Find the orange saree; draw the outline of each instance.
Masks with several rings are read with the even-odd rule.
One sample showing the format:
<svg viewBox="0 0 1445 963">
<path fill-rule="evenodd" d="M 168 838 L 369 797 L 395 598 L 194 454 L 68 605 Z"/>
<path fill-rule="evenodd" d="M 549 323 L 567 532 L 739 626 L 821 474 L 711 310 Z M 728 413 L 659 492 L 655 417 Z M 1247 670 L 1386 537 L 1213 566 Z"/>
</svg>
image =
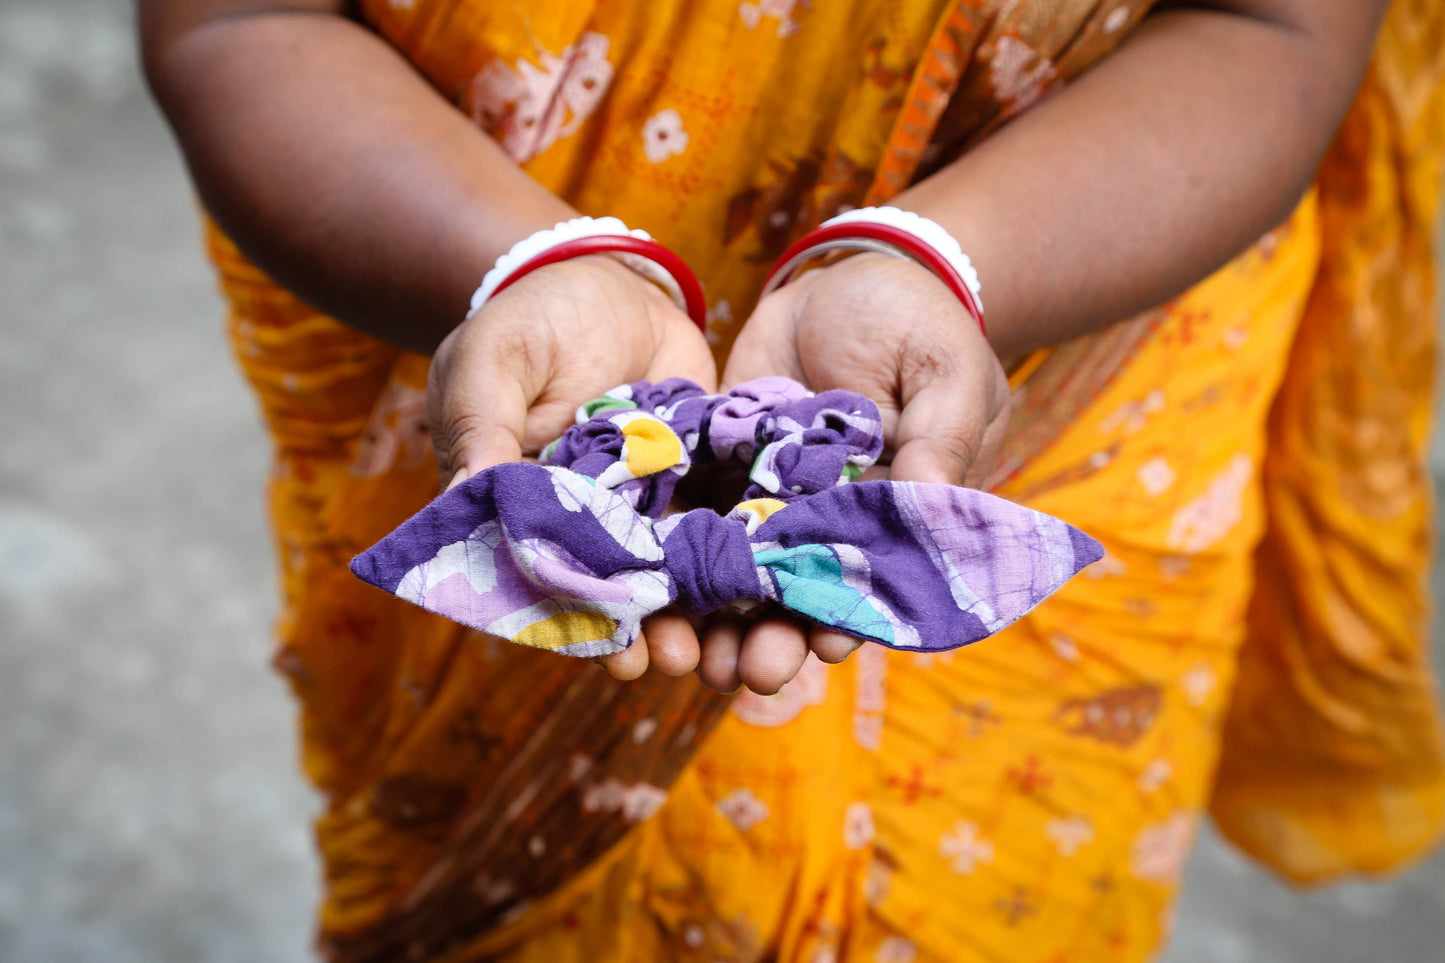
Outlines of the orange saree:
<svg viewBox="0 0 1445 963">
<path fill-rule="evenodd" d="M 1167 931 L 1180 869 L 1206 807 L 1245 849 L 1299 880 L 1395 866 L 1432 842 L 1445 811 L 1437 701 L 1423 661 L 1429 512 L 1423 454 L 1433 351 L 1431 240 L 1445 127 L 1442 15 L 1422 1 L 1394 7 L 1373 70 L 1315 189 L 1288 221 L 1171 305 L 1030 359 L 1015 373 L 1015 421 L 994 490 L 1077 524 L 1104 542 L 1108 555 L 1029 617 L 988 642 L 934 658 L 865 647 L 838 668 L 813 662 L 776 697 L 714 695 L 687 679 L 613 683 L 597 667 L 472 634 L 355 581 L 344 564 L 425 503 L 436 490 L 422 403 L 428 362 L 349 330 L 278 289 L 213 231 L 237 356 L 256 389 L 277 449 L 270 491 L 284 599 L 276 661 L 300 700 L 305 770 L 326 798 L 317 833 L 327 877 L 319 940 L 330 960 L 563 961 L 1063 961 L 1147 958 Z M 844 207 L 885 199 L 1107 54 L 1147 12 L 1148 3 L 1081 0 L 789 0 L 505 5 L 472 0 L 368 0 L 362 15 L 539 180 L 586 214 L 616 214 L 679 251 L 708 289 L 711 339 L 722 357 L 774 257 L 793 237 Z"/>
</svg>

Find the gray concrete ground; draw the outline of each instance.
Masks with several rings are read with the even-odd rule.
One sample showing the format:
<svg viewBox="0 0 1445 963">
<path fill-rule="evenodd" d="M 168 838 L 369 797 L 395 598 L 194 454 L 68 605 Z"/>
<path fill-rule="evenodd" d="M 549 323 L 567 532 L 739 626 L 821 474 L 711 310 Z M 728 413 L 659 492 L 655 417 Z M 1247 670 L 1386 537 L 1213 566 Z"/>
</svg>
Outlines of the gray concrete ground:
<svg viewBox="0 0 1445 963">
<path fill-rule="evenodd" d="M 295 773 L 289 700 L 266 664 L 274 588 L 260 496 L 267 452 L 250 399 L 229 362 L 221 336 L 219 303 L 199 252 L 196 220 L 175 152 L 135 78 L 127 5 L 113 0 L 0 0 L 0 963 L 265 963 L 306 959 L 315 870 L 306 824 L 314 804 Z M 1207 835 L 1192 862 L 1170 963 L 1412 963 L 1445 957 L 1445 858 L 1385 884 L 1354 883 L 1306 896 L 1284 889 Z"/>
</svg>

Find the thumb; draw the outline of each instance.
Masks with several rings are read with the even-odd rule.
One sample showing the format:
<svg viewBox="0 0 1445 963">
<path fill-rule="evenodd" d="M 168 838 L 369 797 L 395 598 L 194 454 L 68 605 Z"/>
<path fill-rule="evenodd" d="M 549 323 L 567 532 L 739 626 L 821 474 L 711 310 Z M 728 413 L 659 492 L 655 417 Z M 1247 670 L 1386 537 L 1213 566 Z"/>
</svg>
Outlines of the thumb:
<svg viewBox="0 0 1445 963">
<path fill-rule="evenodd" d="M 800 382 L 807 381 L 796 343 L 796 321 L 790 314 L 792 301 L 779 297 L 785 293 L 785 289 L 771 295 L 761 303 L 741 329 L 729 353 L 719 390 L 725 393 L 740 383 L 764 376 L 785 376 Z"/>
<path fill-rule="evenodd" d="M 895 439 L 895 453 L 889 474 L 890 478 L 897 480 L 963 485 L 991 460 L 998 432 L 989 432 L 990 424 L 996 421 L 991 372 L 975 370 L 932 372 L 929 380 L 905 397 Z"/>
<path fill-rule="evenodd" d="M 505 425 L 483 423 L 478 419 L 462 418 L 453 422 L 446 448 L 433 436 L 437 449 L 438 475 L 444 489 L 448 489 L 485 469 L 498 464 L 522 460 L 522 448 L 518 433 Z"/>
<path fill-rule="evenodd" d="M 454 359 L 450 363 L 434 364 L 428 387 L 428 422 L 435 451 L 440 484 L 447 490 L 480 471 L 498 464 L 521 460 L 528 405 L 527 391 L 515 375 L 488 364 L 460 364 Z"/>
</svg>

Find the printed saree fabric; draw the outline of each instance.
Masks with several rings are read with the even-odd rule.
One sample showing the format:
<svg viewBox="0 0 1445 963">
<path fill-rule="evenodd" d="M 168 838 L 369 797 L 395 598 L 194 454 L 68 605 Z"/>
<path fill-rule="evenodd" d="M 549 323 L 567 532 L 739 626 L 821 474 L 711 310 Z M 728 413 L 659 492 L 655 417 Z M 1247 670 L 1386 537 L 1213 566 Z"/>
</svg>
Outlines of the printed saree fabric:
<svg viewBox="0 0 1445 963">
<path fill-rule="evenodd" d="M 994 637 L 956 652 L 897 652 L 869 644 L 837 668 L 811 661 L 778 696 L 717 696 L 690 679 L 614 683 L 592 663 L 501 642 L 425 612 L 355 579 L 346 566 L 437 494 L 423 407 L 427 362 L 349 330 L 280 290 L 212 230 L 237 357 L 257 393 L 277 451 L 269 490 L 284 592 L 276 661 L 300 701 L 304 767 L 326 800 L 316 828 L 326 876 L 319 945 L 330 960 L 927 962 L 1007 959 L 1021 963 L 1147 959 L 1167 931 L 1182 864 L 1206 809 L 1242 848 L 1299 881 L 1396 867 L 1433 842 L 1445 809 L 1436 694 L 1426 669 L 1429 478 L 1424 461 L 1434 348 L 1431 226 L 1439 200 L 1445 15 L 1426 0 L 1395 4 L 1363 91 L 1313 190 L 1288 221 L 1172 304 L 1028 360 L 1014 373 L 1014 424 L 992 490 L 1098 537 L 1106 554 L 1043 605 Z M 1149 11 L 1127 0 L 666 0 L 650 3 L 363 0 L 362 17 L 538 179 L 586 214 L 619 216 L 682 253 L 707 286 L 711 337 L 721 358 L 749 311 L 771 259 L 798 233 L 848 206 L 883 200 L 1108 54 Z"/>
</svg>

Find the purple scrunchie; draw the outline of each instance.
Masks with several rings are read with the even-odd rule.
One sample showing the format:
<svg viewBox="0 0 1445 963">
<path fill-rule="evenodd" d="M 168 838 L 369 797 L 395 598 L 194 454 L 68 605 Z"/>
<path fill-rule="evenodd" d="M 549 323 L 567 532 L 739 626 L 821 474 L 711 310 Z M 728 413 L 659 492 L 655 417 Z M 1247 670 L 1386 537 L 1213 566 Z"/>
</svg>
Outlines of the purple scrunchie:
<svg viewBox="0 0 1445 963">
<path fill-rule="evenodd" d="M 931 651 L 969 644 L 1011 624 L 1103 553 L 1097 541 L 1059 520 L 982 492 L 948 485 L 879 481 L 845 484 L 875 462 L 884 447 L 878 410 L 867 398 L 840 390 L 814 395 L 788 379 L 770 378 L 742 384 L 727 396 L 710 395 L 682 379 L 622 386 L 580 408 L 577 421 L 544 455 L 545 466 L 511 462 L 485 470 L 449 490 L 352 563 L 353 572 L 370 583 L 446 617 L 509 640 L 581 657 L 621 652 L 636 639 L 643 619 L 671 604 L 699 614 L 740 603 L 764 601 L 853 636 L 903 650 Z M 725 517 L 705 508 L 661 518 L 677 481 L 696 464 L 752 461 L 747 498 Z"/>
<path fill-rule="evenodd" d="M 661 518 L 679 481 L 695 463 L 731 462 L 752 470 L 745 499 L 774 498 L 787 501 L 853 480 L 878 459 L 883 449 L 882 424 L 876 404 L 861 395 L 837 390 L 815 395 L 790 378 L 770 377 L 742 383 L 725 395 L 708 395 L 692 382 L 676 378 L 653 384 L 643 381 L 623 386 L 579 408 L 578 419 L 543 455 L 542 463 L 575 471 L 624 496 L 641 514 Z M 666 425 L 679 442 L 675 461 L 648 465 L 655 470 L 640 476 L 618 468 L 640 417 Z"/>
</svg>

